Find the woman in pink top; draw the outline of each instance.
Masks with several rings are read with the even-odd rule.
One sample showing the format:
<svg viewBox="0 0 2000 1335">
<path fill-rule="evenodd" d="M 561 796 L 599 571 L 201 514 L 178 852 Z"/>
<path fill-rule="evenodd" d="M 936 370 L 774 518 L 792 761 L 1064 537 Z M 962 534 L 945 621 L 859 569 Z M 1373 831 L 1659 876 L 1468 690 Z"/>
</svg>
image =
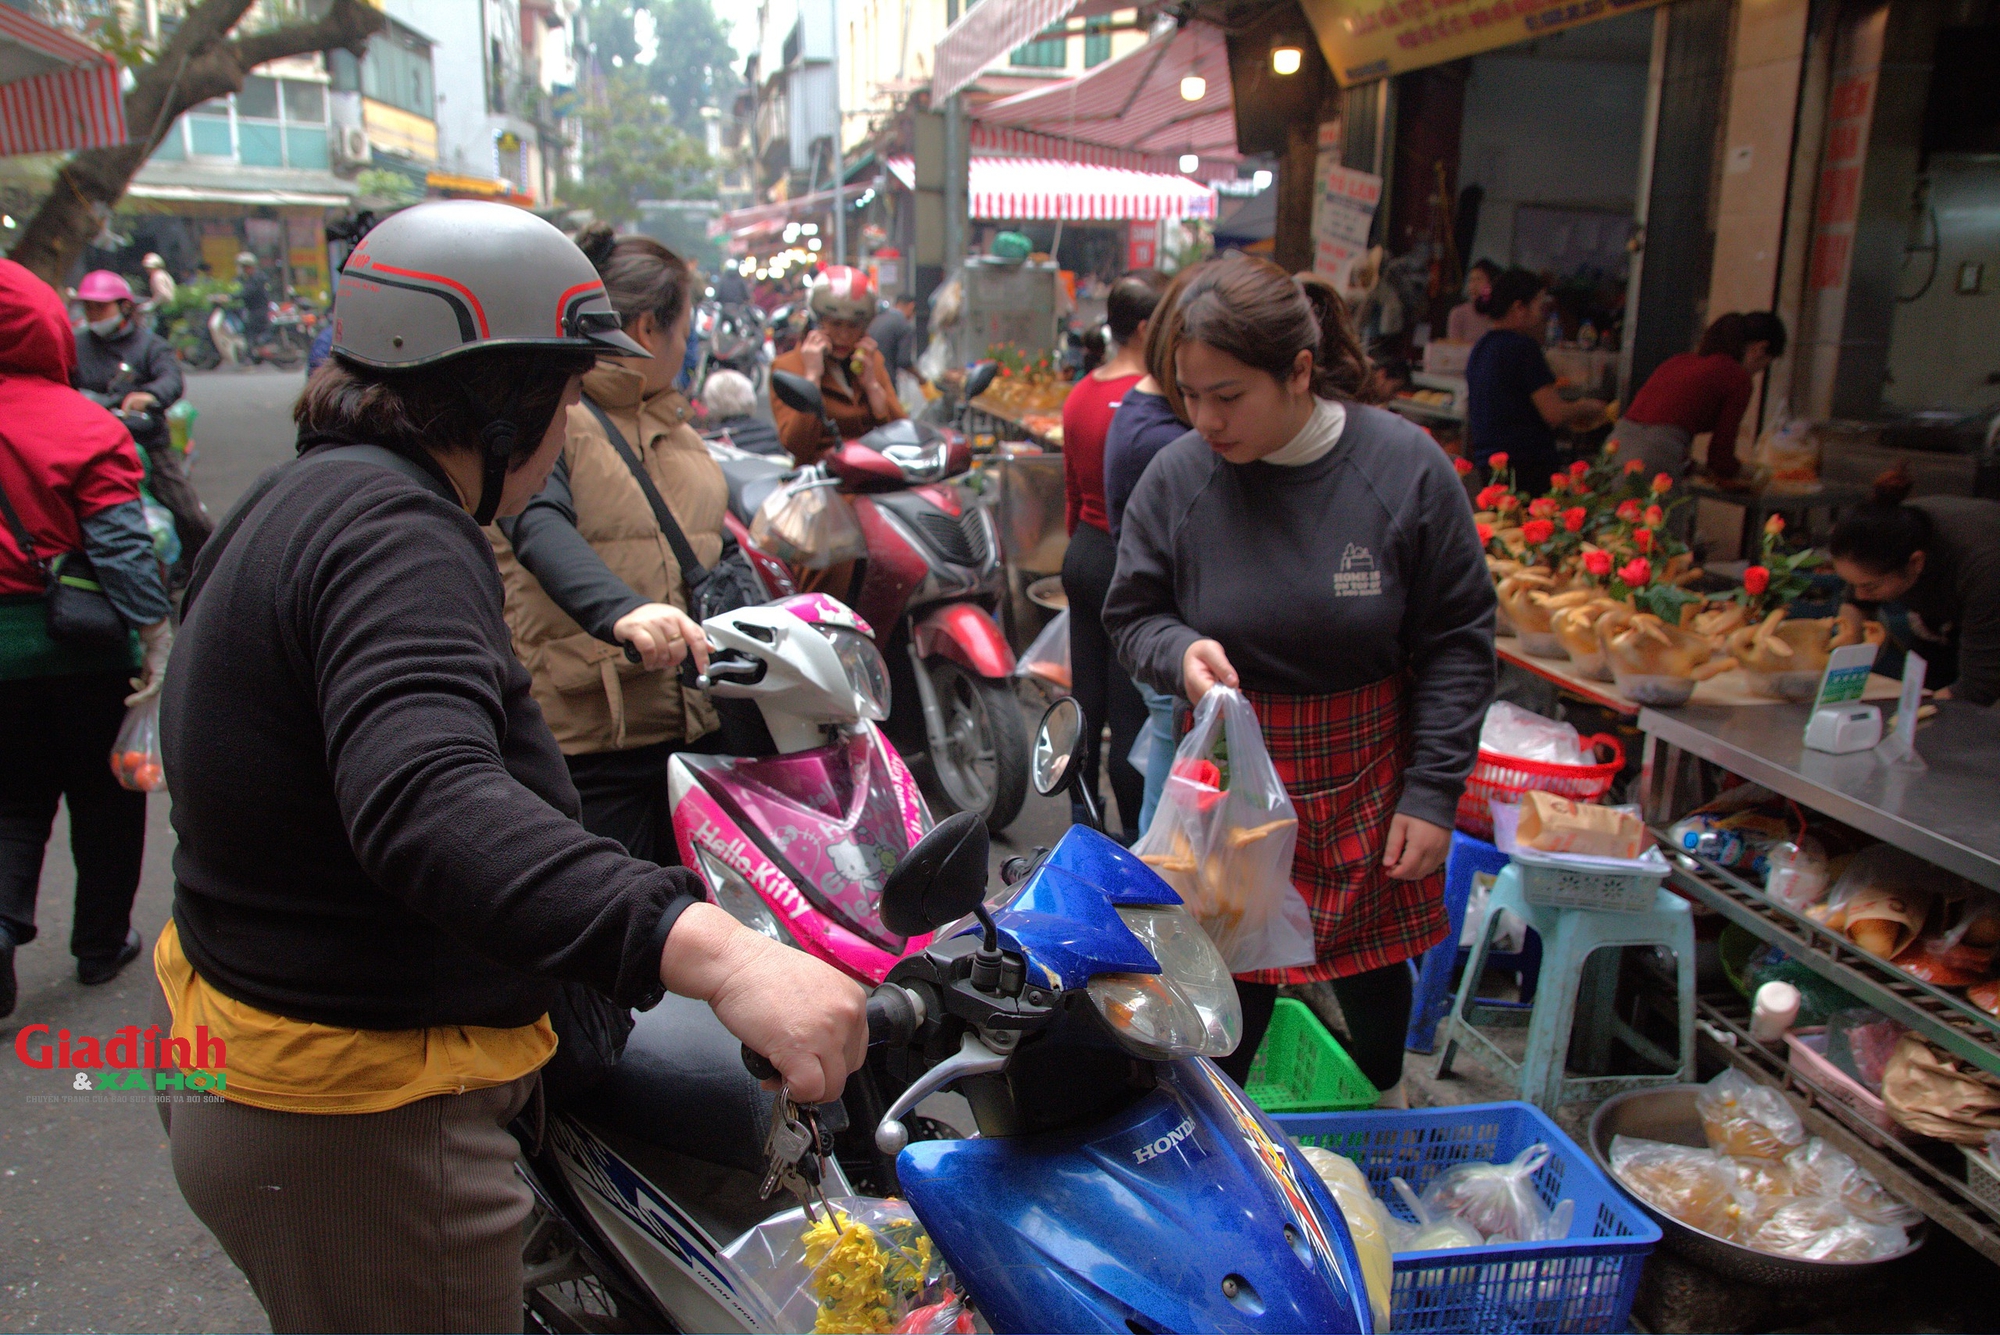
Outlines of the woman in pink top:
<svg viewBox="0 0 2000 1335">
<path fill-rule="evenodd" d="M 1678 481 L 1689 468 L 1689 451 L 1694 436 L 1711 432 L 1705 471 L 1718 480 L 1734 479 L 1742 468 L 1735 454 L 1736 439 L 1753 391 L 1753 378 L 1785 351 L 1787 333 L 1781 320 L 1771 312 L 1723 314 L 1708 327 L 1696 352 L 1677 354 L 1661 364 L 1643 384 L 1613 432 L 1621 458 L 1642 460 L 1648 477 L 1663 473 Z"/>
<path fill-rule="evenodd" d="M 1146 374 L 1144 354 L 1150 319 L 1166 280 L 1154 270 L 1140 270 L 1121 277 L 1107 293 L 1107 326 L 1115 352 L 1104 364 L 1078 382 L 1065 402 L 1063 415 L 1066 521 L 1070 539 L 1062 567 L 1062 582 L 1068 601 L 1073 693 L 1093 726 L 1084 761 L 1083 785 L 1094 794 L 1098 791 L 1099 763 L 1096 729 L 1107 722 L 1111 730 L 1110 779 L 1128 844 L 1136 836 L 1145 780 L 1129 761 L 1130 750 L 1147 718 L 1145 703 L 1118 662 L 1100 617 L 1116 564 L 1117 546 L 1111 536 L 1104 487 L 1104 446 L 1111 422 L 1125 396 Z"/>
</svg>

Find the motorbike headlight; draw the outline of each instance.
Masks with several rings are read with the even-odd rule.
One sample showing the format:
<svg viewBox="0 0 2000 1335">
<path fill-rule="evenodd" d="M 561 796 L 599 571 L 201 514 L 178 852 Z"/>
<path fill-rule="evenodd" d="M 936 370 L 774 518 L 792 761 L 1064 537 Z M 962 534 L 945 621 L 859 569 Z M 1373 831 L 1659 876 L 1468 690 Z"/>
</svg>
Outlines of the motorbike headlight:
<svg viewBox="0 0 2000 1335">
<path fill-rule="evenodd" d="M 1087 990 L 1100 1015 L 1131 1051 L 1154 1060 L 1196 1055 L 1219 1057 L 1233 1052 L 1241 1040 L 1242 1016 L 1236 990 L 1218 950 L 1184 907 L 1118 907 L 1117 912 L 1127 927 L 1145 943 L 1162 967 L 1160 975 L 1106 974 L 1090 980 Z"/>
<path fill-rule="evenodd" d="M 872 641 L 855 631 L 837 627 L 820 627 L 837 652 L 849 685 L 856 694 L 862 715 L 876 722 L 884 721 L 889 717 L 891 702 L 891 686 L 886 662 Z"/>
<path fill-rule="evenodd" d="M 704 850 L 696 849 L 696 855 L 701 873 L 711 888 L 717 904 L 744 925 L 781 944 L 799 949 L 799 943 L 742 875 Z"/>
</svg>

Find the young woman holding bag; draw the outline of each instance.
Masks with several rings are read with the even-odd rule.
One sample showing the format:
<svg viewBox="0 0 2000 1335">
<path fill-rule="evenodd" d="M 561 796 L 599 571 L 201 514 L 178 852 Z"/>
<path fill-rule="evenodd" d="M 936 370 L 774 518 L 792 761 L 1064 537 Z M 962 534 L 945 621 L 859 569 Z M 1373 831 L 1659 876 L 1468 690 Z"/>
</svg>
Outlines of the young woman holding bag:
<svg viewBox="0 0 2000 1335">
<path fill-rule="evenodd" d="M 1239 976 L 1244 1041 L 1221 1066 L 1242 1082 L 1267 1027 L 1279 984 L 1330 981 L 1340 999 L 1357 1065 L 1396 1102 L 1411 992 L 1406 962 L 1446 934 L 1441 878 L 1457 801 L 1476 756 L 1478 730 L 1494 687 L 1494 596 L 1463 488 L 1437 444 L 1401 418 L 1358 401 L 1371 374 L 1337 291 L 1314 276 L 1294 278 L 1267 262 L 1233 257 L 1204 265 L 1175 299 L 1172 380 L 1162 386 L 1195 428 L 1153 459 L 1124 510 L 1118 567 L 1103 616 L 1123 661 L 1137 678 L 1194 702 L 1217 683 L 1241 689 L 1259 717 L 1268 750 L 1300 815 L 1293 879 L 1313 914 L 1316 959 L 1301 966 Z"/>
</svg>

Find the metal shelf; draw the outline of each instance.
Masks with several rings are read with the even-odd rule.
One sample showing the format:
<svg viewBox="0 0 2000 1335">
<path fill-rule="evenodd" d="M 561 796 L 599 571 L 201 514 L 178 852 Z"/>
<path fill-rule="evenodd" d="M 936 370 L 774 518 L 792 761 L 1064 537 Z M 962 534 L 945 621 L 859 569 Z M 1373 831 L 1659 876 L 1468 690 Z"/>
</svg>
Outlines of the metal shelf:
<svg viewBox="0 0 2000 1335">
<path fill-rule="evenodd" d="M 1875 1176 L 1884 1188 L 1994 1262 L 2000 1265 L 2000 1223 L 1982 1209 L 1962 1181 L 1863 1118 L 1833 1092 L 1791 1066 L 1785 1055 L 1753 1040 L 1741 1019 L 1704 1000 L 1697 1003 L 1700 1017 L 1737 1039 L 1733 1047 L 1702 1034 L 1700 1041 L 1707 1051 L 1761 1081 L 1776 1084 L 1790 1095 L 1807 1129 L 1845 1152 Z"/>
<path fill-rule="evenodd" d="M 1990 1073 L 2000 1076 L 2000 1022 L 1971 1006 L 1964 999 L 1925 984 L 1875 956 L 1859 950 L 1847 938 L 1768 898 L 1760 889 L 1707 860 L 1675 852 L 1671 883 L 1761 938 L 1778 945 L 1801 964 L 1956 1055 Z"/>
</svg>

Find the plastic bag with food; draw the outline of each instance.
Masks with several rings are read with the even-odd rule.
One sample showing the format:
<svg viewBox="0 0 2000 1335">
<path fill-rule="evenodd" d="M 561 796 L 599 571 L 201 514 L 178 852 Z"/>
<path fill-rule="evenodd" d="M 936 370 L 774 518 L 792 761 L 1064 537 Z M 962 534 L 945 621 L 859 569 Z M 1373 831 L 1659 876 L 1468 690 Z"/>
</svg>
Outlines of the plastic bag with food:
<svg viewBox="0 0 2000 1335">
<path fill-rule="evenodd" d="M 947 1272 L 928 1235 L 904 1201 L 857 1197 L 837 1198 L 810 1218 L 800 1209 L 788 1210 L 764 1221 L 730 1245 L 725 1254 L 745 1271 L 768 1308 L 771 1329 L 830 1335 L 890 1335 L 915 1311 L 947 1301 Z"/>
<path fill-rule="evenodd" d="M 1882 958 L 1891 959 L 1914 940 L 1927 920 L 1934 897 L 1928 886 L 1939 874 L 1923 861 L 1891 845 L 1881 844 L 1862 850 L 1852 858 L 1824 902 L 1808 911 L 1808 916 L 1833 930 L 1842 932 L 1858 946 Z"/>
<path fill-rule="evenodd" d="M 1687 1226 L 1733 1242 L 1740 1235 L 1746 1212 L 1736 1196 L 1736 1176 L 1732 1167 L 1713 1151 L 1619 1135 L 1613 1138 L 1610 1154 L 1612 1173 L 1624 1187 L 1653 1208 Z"/>
<path fill-rule="evenodd" d="M 1478 1230 L 1468 1223 L 1451 1215 L 1434 1215 L 1405 1180 L 1399 1176 L 1391 1178 L 1392 1185 L 1414 1222 L 1414 1227 L 1407 1232 L 1397 1252 L 1453 1249 L 1483 1246 L 1486 1240 Z"/>
<path fill-rule="evenodd" d="M 1764 889 L 1770 898 L 1801 913 L 1826 897 L 1829 887 L 1827 859 L 1818 841 L 1808 836 L 1795 842 L 1785 841 L 1773 845 L 1766 854 L 1767 868 Z"/>
<path fill-rule="evenodd" d="M 1540 1239 L 1550 1214 L 1536 1190 L 1534 1176 L 1552 1156 L 1548 1144 L 1537 1143 L 1525 1148 L 1509 1163 L 1461 1163 L 1445 1170 L 1432 1180 L 1420 1199 L 1431 1216 L 1446 1215 L 1463 1221 L 1479 1231 L 1488 1242 L 1516 1242 Z"/>
<path fill-rule="evenodd" d="M 866 555 L 865 540 L 851 504 L 827 483 L 807 480 L 777 489 L 765 500 L 752 520 L 750 532 L 753 545 L 785 562 L 808 569 L 824 569 L 843 561 L 857 560 Z"/>
<path fill-rule="evenodd" d="M 1917 1133 L 1963 1145 L 1980 1145 L 1991 1130 L 2000 1129 L 2000 1077 L 1989 1073 L 1926 1042 L 1914 1032 L 1902 1036 L 1885 1070 L 1881 1091 L 1883 1102 L 1897 1123 Z"/>
<path fill-rule="evenodd" d="M 165 785 L 159 726 L 159 697 L 156 692 L 127 709 L 110 754 L 110 766 L 120 785 L 128 790 L 149 793 L 161 790 Z"/>
<path fill-rule="evenodd" d="M 1909 1028 L 1868 1008 L 1840 1010 L 1828 1018 L 1826 1056 L 1836 1067 L 1879 1096 L 1883 1075 L 1897 1043 Z"/>
<path fill-rule="evenodd" d="M 1153 820 L 1133 850 L 1175 890 L 1215 943 L 1233 974 L 1310 964 L 1316 951 L 1306 903 L 1290 879 L 1297 836 L 1297 812 L 1264 746 L 1257 715 L 1239 691 L 1220 686 L 1210 688 L 1197 706 L 1192 728 L 1182 741 Z"/>
<path fill-rule="evenodd" d="M 1535 790 L 1523 793 L 1515 835 L 1519 844 L 1538 851 L 1625 860 L 1637 859 L 1647 843 L 1647 832 L 1636 807 L 1612 807 Z"/>
<path fill-rule="evenodd" d="M 1780 1159 L 1807 1140 L 1802 1123 L 1788 1101 L 1775 1089 L 1757 1083 L 1732 1067 L 1710 1081 L 1696 1098 L 1697 1111 L 1711 1148 L 1719 1153 L 1774 1159 Z"/>
<path fill-rule="evenodd" d="M 1897 967 L 1923 981 L 1942 987 L 1967 987 L 1983 981 L 1993 972 L 1996 954 L 2000 954 L 2000 898 L 1988 891 L 1976 890 L 1950 906 L 1953 915 L 1947 928 L 1923 931 L 1895 960 Z"/>
<path fill-rule="evenodd" d="M 1901 1228 L 1913 1227 L 1922 1217 L 1920 1213 L 1888 1193 L 1875 1178 L 1848 1155 L 1815 1136 L 1784 1159 L 1783 1166 L 1790 1175 L 1797 1195 L 1822 1197 L 1837 1201 L 1862 1222 Z"/>
<path fill-rule="evenodd" d="M 1067 607 L 1054 617 L 1038 634 L 1018 661 L 1015 676 L 1034 676 L 1066 691 L 1072 686 L 1072 663 L 1069 632 L 1070 614 Z"/>
<path fill-rule="evenodd" d="M 1377 1329 L 1386 1330 L 1389 1325 L 1393 1267 L 1386 1210 L 1372 1194 L 1358 1166 L 1345 1156 L 1319 1147 L 1302 1147 L 1300 1152 L 1339 1204 L 1356 1248 Z"/>
<path fill-rule="evenodd" d="M 1594 764 L 1594 752 L 1585 747 L 1573 726 L 1543 717 L 1504 701 L 1498 701 L 1489 706 L 1481 730 L 1479 748 L 1500 755 L 1543 762 L 1570 765 Z"/>
<path fill-rule="evenodd" d="M 1813 1195 L 1788 1202 L 1763 1219 L 1741 1239 L 1745 1246 L 1771 1254 L 1816 1261 L 1854 1263 L 1878 1259 L 1897 1253 L 1907 1246 L 1907 1237 L 1900 1227 L 1869 1223 L 1857 1218 L 1838 1200 Z"/>
</svg>

